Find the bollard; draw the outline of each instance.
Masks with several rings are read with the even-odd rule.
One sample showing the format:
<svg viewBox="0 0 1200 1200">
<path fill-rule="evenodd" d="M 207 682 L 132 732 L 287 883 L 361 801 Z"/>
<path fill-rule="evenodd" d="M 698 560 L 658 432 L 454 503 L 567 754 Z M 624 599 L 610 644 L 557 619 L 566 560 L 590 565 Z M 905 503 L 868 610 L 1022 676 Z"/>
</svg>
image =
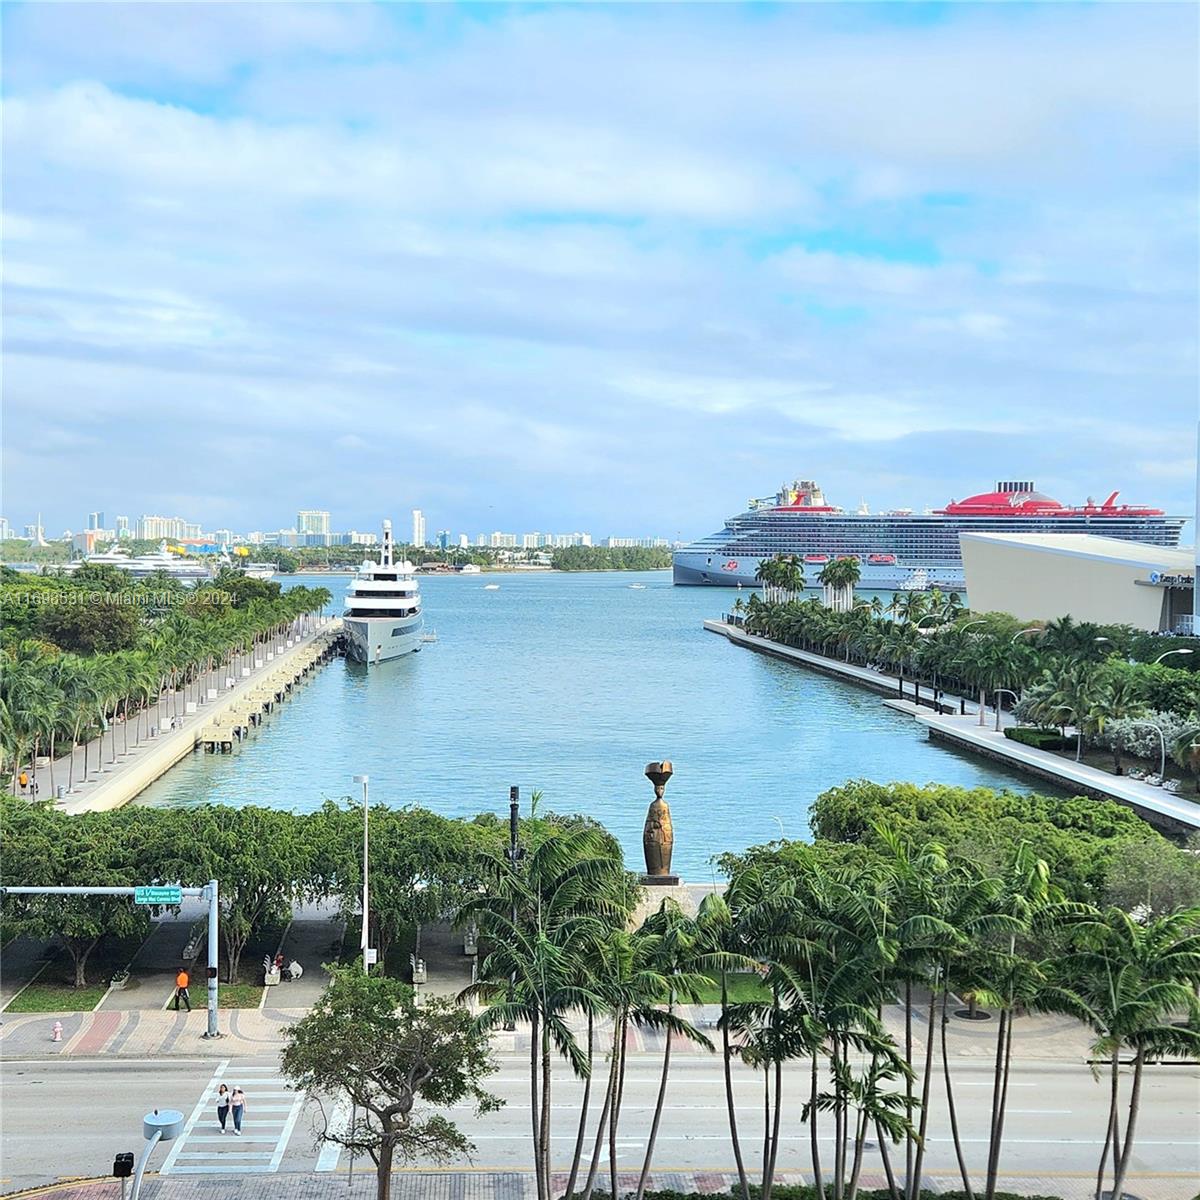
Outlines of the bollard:
<svg viewBox="0 0 1200 1200">
<path fill-rule="evenodd" d="M 63 1027 L 61 1021 L 56 1020 L 52 1027 L 52 1042 L 61 1042 Z"/>
</svg>

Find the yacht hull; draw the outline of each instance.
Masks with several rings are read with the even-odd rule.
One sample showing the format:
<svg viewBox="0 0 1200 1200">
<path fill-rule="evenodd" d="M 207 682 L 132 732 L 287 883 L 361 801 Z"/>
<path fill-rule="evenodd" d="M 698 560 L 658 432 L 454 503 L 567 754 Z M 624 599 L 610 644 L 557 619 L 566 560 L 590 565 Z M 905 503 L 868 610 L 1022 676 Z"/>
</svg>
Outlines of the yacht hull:
<svg viewBox="0 0 1200 1200">
<path fill-rule="evenodd" d="M 391 660 L 422 649 L 423 617 L 419 614 L 414 618 L 365 618 L 343 617 L 343 627 L 347 642 L 347 654 L 352 660 L 372 665 Z"/>
</svg>

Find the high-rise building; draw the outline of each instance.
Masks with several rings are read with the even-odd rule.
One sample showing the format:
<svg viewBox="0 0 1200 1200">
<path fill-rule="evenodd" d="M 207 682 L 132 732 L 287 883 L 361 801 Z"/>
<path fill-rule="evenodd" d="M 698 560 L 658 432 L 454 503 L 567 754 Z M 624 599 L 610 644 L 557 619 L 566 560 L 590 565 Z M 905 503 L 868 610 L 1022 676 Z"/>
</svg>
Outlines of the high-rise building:
<svg viewBox="0 0 1200 1200">
<path fill-rule="evenodd" d="M 436 536 L 436 542 L 439 548 L 444 551 L 449 548 L 451 534 L 449 530 L 438 530 Z"/>
<path fill-rule="evenodd" d="M 118 515 L 116 518 L 116 533 L 118 539 L 124 539 L 130 537 L 129 521 L 127 516 Z"/>
<path fill-rule="evenodd" d="M 104 516 L 103 512 L 98 511 L 89 513 L 88 524 L 88 530 L 99 530 L 104 528 Z"/>
<path fill-rule="evenodd" d="M 9 521 L 0 515 L 0 541 L 6 541 L 12 536 Z"/>
<path fill-rule="evenodd" d="M 412 509 L 412 533 L 411 544 L 414 546 L 423 547 L 426 543 L 426 522 L 422 510 L 418 509 Z"/>
<path fill-rule="evenodd" d="M 182 518 L 157 516 L 158 515 L 144 515 L 136 522 L 135 535 L 138 539 L 150 540 L 177 539 L 185 537 L 186 522 Z"/>
<path fill-rule="evenodd" d="M 464 549 L 469 547 L 470 543 L 468 535 L 464 533 L 461 533 L 458 539 L 459 547 Z"/>
<path fill-rule="evenodd" d="M 323 510 L 300 510 L 297 515 L 296 531 L 301 534 L 330 534 L 330 512 Z"/>
<path fill-rule="evenodd" d="M 183 525 L 183 537 L 193 539 L 198 539 L 202 537 L 203 530 L 201 524 L 197 523 L 189 523 L 185 522 Z"/>
</svg>

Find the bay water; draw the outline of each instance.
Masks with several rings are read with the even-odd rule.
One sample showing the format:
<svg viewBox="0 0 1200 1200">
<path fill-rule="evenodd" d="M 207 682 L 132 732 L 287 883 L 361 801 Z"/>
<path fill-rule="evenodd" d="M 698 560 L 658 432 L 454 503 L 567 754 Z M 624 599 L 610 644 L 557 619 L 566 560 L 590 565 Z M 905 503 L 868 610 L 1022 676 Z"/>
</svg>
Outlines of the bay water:
<svg viewBox="0 0 1200 1200">
<path fill-rule="evenodd" d="M 534 789 L 542 790 L 544 808 L 595 816 L 620 839 L 631 867 L 641 868 L 641 830 L 653 789 L 642 774 L 647 763 L 667 757 L 675 768 L 667 793 L 676 829 L 674 869 L 691 883 L 713 879 L 712 856 L 784 836 L 807 837 L 809 808 L 817 794 L 848 779 L 931 781 L 1032 790 L 1031 780 L 988 760 L 933 744 L 914 720 L 885 706 L 878 695 L 731 644 L 701 626 L 726 611 L 738 593 L 730 589 L 674 588 L 670 572 L 508 573 L 421 577 L 426 626 L 438 639 L 404 658 L 369 668 L 336 660 L 303 685 L 233 755 L 196 754 L 180 763 L 137 799 L 150 805 L 257 804 L 309 812 L 329 797 L 362 796 L 351 776 L 369 774 L 371 803 L 418 804 L 454 817 L 489 811 L 507 816 L 509 785 L 520 786 L 524 812 Z M 347 576 L 279 576 L 285 587 L 307 584 L 333 590 L 332 612 L 340 612 Z"/>
</svg>

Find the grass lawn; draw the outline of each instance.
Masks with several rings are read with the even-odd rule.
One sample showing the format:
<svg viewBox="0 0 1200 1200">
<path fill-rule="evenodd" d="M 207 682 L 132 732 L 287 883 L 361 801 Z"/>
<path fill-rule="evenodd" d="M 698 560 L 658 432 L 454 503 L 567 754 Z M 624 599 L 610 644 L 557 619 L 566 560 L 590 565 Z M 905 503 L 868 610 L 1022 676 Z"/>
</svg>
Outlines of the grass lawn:
<svg viewBox="0 0 1200 1200">
<path fill-rule="evenodd" d="M 764 985 L 760 977 L 753 973 L 732 973 L 727 976 L 727 995 L 730 1003 L 743 1003 L 770 1000 L 770 991 Z M 700 993 L 700 1003 L 716 1004 L 720 1002 L 721 995 L 720 978 L 713 976 L 711 985 Z"/>
<path fill-rule="evenodd" d="M 254 1009 L 259 1006 L 264 989 L 263 985 L 254 983 L 236 983 L 232 984 L 220 983 L 218 991 L 218 1006 L 222 1009 Z M 202 987 L 198 993 L 193 987 L 193 1008 L 204 1007 L 206 1000 L 206 989 Z M 194 997 L 199 994 L 199 1004 Z M 206 981 L 201 980 L 201 985 Z"/>
<path fill-rule="evenodd" d="M 35 980 L 11 1001 L 4 1011 L 10 1013 L 53 1012 L 90 1012 L 97 1004 L 107 989 L 107 984 L 90 984 L 78 989 L 66 984 L 42 982 Z"/>
</svg>

